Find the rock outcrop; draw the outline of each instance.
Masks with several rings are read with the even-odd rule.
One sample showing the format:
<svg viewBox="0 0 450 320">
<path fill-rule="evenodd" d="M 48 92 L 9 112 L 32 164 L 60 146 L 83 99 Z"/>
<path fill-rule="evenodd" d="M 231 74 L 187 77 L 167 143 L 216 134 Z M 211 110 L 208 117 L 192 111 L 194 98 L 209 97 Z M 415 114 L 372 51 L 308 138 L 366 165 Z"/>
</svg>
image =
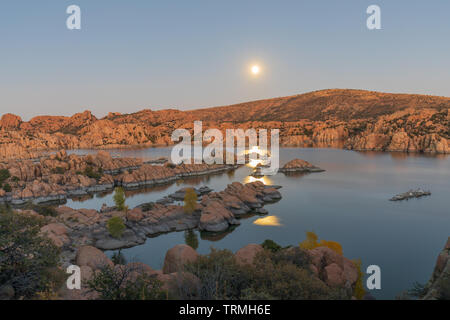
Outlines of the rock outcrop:
<svg viewBox="0 0 450 320">
<path fill-rule="evenodd" d="M 285 164 L 279 171 L 282 172 L 286 173 L 293 172 L 321 172 L 326 171 L 322 169 L 313 165 L 306 161 L 301 159 L 294 159 Z"/>
<path fill-rule="evenodd" d="M 258 253 L 262 252 L 264 250 L 262 246 L 257 244 L 250 244 L 238 250 L 235 254 L 235 258 L 237 263 L 241 265 L 249 264 L 252 265 Z"/>
<path fill-rule="evenodd" d="M 111 191 L 117 186 L 121 186 L 127 189 L 134 189 L 173 182 L 181 178 L 224 172 L 236 169 L 237 165 L 198 164 L 160 165 L 144 164 L 142 160 L 137 158 L 112 158 L 107 151 L 100 151 L 95 155 L 80 156 L 73 154 L 69 155 L 63 150 L 45 158 L 41 158 L 38 162 L 29 160 L 25 161 L 10 161 L 6 163 L 0 163 L 0 169 L 8 170 L 10 176 L 6 181 L 11 187 L 10 191 L 0 189 L 0 202 L 8 202 L 18 206 L 31 201 L 38 203 L 53 201 L 63 202 L 68 198 L 86 195 L 97 192 Z"/>
<path fill-rule="evenodd" d="M 109 113 L 104 119 L 98 119 L 88 111 L 68 117 L 50 116 L 38 116 L 25 123 L 16 115 L 4 114 L 0 122 L 0 159 L 27 159 L 36 157 L 38 153 L 50 150 L 90 148 L 113 148 L 135 146 L 165 146 L 174 144 L 170 138 L 174 128 L 184 128 L 193 131 L 193 121 L 202 120 L 205 127 L 219 129 L 224 133 L 231 126 L 246 130 L 252 128 L 280 129 L 280 143 L 285 146 L 333 146 L 356 150 L 370 150 L 435 153 L 450 153 L 450 134 L 448 130 L 450 118 L 450 98 L 419 95 L 394 94 L 357 90 L 336 90 L 316 91 L 300 95 L 250 102 L 229 106 L 186 111 L 172 110 L 162 110 L 158 111 L 144 110 L 130 114 Z"/>
<path fill-rule="evenodd" d="M 350 260 L 339 254 L 327 247 L 319 247 L 314 249 L 307 251 L 311 258 L 312 263 L 311 270 L 323 281 L 330 286 L 334 287 L 339 286 L 339 287 L 344 286 L 349 288 L 355 285 L 358 278 L 358 272 L 354 263 Z"/>
<path fill-rule="evenodd" d="M 189 246 L 184 244 L 181 244 L 174 247 L 167 251 L 164 262 L 163 270 L 162 270 L 164 274 L 169 274 L 171 273 L 183 271 L 185 264 L 193 262 L 197 259 L 199 255 L 194 249 Z"/>
<path fill-rule="evenodd" d="M 425 293 L 423 299 L 426 300 L 450 300 L 450 236 L 444 248 L 439 255 L 437 259 L 433 273 L 430 280 L 425 287 Z"/>
</svg>

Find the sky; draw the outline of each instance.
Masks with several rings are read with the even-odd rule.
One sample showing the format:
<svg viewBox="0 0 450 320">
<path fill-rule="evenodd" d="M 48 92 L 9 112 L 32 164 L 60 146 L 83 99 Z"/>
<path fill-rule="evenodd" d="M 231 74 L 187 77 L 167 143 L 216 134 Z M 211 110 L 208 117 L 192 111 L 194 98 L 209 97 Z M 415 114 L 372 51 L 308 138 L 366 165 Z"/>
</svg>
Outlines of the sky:
<svg viewBox="0 0 450 320">
<path fill-rule="evenodd" d="M 2 0 L 0 4 L 0 114 L 14 113 L 27 120 L 36 115 L 69 115 L 89 109 L 100 118 L 111 112 L 129 113 L 144 109 L 156 110 L 170 108 L 189 109 L 232 104 L 247 101 L 298 94 L 328 88 L 351 88 L 393 92 L 414 93 L 450 96 L 450 0 L 419 1 L 415 0 L 378 1 L 354 0 L 339 1 L 311 0 L 213 0 L 70 0 L 10 1 Z M 381 7 L 381 30 L 370 30 L 366 27 L 367 7 L 373 3 Z M 67 30 L 67 7 L 74 4 L 81 8 L 81 30 Z M 259 65 L 262 72 L 257 76 L 251 75 L 250 69 L 253 64 Z"/>
</svg>

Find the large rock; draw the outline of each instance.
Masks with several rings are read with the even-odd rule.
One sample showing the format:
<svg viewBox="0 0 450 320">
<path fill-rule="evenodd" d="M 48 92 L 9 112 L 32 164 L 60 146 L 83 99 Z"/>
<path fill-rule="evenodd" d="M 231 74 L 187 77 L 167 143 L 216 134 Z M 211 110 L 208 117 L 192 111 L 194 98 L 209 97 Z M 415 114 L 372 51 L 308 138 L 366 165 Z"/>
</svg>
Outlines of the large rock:
<svg viewBox="0 0 450 320">
<path fill-rule="evenodd" d="M 345 282 L 345 278 L 344 273 L 341 267 L 340 267 L 335 263 L 330 263 L 332 264 L 326 266 L 324 269 L 325 278 L 325 282 L 330 286 L 336 286 L 334 287 L 342 286 Z"/>
<path fill-rule="evenodd" d="M 86 266 L 90 267 L 91 269 L 95 271 L 107 266 L 113 267 L 112 261 L 100 250 L 94 247 L 90 246 L 81 246 L 78 250 L 76 257 L 76 264 L 81 267 Z"/>
<path fill-rule="evenodd" d="M 168 274 L 180 271 L 182 271 L 185 264 L 190 262 L 194 262 L 198 258 L 199 254 L 190 246 L 184 244 L 180 244 L 170 249 L 166 254 L 164 262 L 163 271 L 164 274 Z"/>
<path fill-rule="evenodd" d="M 13 114 L 7 113 L 2 116 L 0 120 L 0 128 L 9 129 L 18 129 L 22 121 L 22 119 L 18 116 Z"/>
<path fill-rule="evenodd" d="M 450 237 L 449 237 L 445 246 L 437 258 L 435 267 L 431 278 L 427 284 L 425 288 L 426 293 L 423 299 L 427 300 L 446 299 L 450 296 L 450 292 L 448 286 L 450 271 Z"/>
<path fill-rule="evenodd" d="M 319 172 L 324 171 L 324 170 L 318 167 L 317 167 L 306 161 L 301 159 L 294 159 L 285 164 L 280 170 L 282 172 Z"/>
<path fill-rule="evenodd" d="M 254 260 L 258 253 L 262 252 L 264 250 L 261 245 L 255 244 L 250 244 L 240 249 L 236 252 L 235 257 L 237 263 L 242 265 L 249 264 L 253 264 Z"/>
<path fill-rule="evenodd" d="M 46 225 L 41 228 L 41 234 L 43 234 L 47 236 L 56 246 L 61 248 L 62 247 L 70 243 L 70 240 L 67 234 L 67 228 L 64 224 L 60 223 L 52 223 L 47 225 Z"/>
</svg>

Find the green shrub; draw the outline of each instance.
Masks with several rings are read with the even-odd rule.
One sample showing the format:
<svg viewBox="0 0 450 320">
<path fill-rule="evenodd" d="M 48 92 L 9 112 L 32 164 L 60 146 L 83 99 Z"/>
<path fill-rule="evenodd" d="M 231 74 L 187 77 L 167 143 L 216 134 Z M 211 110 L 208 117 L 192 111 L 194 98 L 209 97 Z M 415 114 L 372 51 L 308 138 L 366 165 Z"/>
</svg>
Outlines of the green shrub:
<svg viewBox="0 0 450 320">
<path fill-rule="evenodd" d="M 154 202 L 148 202 L 150 203 L 145 203 L 140 206 L 142 210 L 142 211 L 146 212 L 152 210 L 154 206 Z"/>
<path fill-rule="evenodd" d="M 124 230 L 126 228 L 122 218 L 118 217 L 113 217 L 109 219 L 107 223 L 107 228 L 111 236 L 115 238 L 121 238 Z"/>
<path fill-rule="evenodd" d="M 212 249 L 210 254 L 200 257 L 194 262 L 185 265 L 185 271 L 194 274 L 200 281 L 196 298 L 205 299 L 253 299 L 305 300 L 326 299 L 351 299 L 351 294 L 344 288 L 331 288 L 312 274 L 309 268 L 310 261 L 306 252 L 298 247 L 283 248 L 276 251 L 268 250 L 258 253 L 252 265 L 239 265 L 230 251 Z M 180 295 L 177 299 L 190 299 L 190 297 Z M 179 287 L 179 292 L 184 292 Z"/>
<path fill-rule="evenodd" d="M 15 213 L 10 210 L 2 209 L 0 213 L 0 286 L 5 285 L 10 285 L 14 288 L 15 294 L 15 299 L 23 298 L 28 299 L 35 297 L 37 293 L 56 288 L 61 285 L 60 278 L 54 270 L 57 270 L 59 255 L 59 249 L 47 238 L 40 235 L 41 221 L 37 218 Z"/>
<path fill-rule="evenodd" d="M 7 183 L 6 182 L 3 186 L 3 190 L 6 192 L 10 192 L 12 191 L 12 187 Z"/>
<path fill-rule="evenodd" d="M 103 171 L 100 167 L 96 173 L 94 170 L 92 166 L 87 166 L 85 170 L 84 171 L 84 175 L 90 178 L 92 178 L 98 180 L 103 176 Z"/>
<path fill-rule="evenodd" d="M 94 275 L 93 279 L 88 282 L 88 285 L 91 291 L 97 292 L 100 300 L 159 300 L 164 299 L 165 295 L 162 289 L 162 283 L 154 277 L 145 274 L 145 272 L 137 267 L 125 266 L 121 268 L 114 268 L 107 266 Z M 133 276 L 136 272 L 139 276 Z"/>
<path fill-rule="evenodd" d="M 262 247 L 267 250 L 269 250 L 273 252 L 276 252 L 282 249 L 282 247 L 272 240 L 268 239 L 262 243 Z"/>
<path fill-rule="evenodd" d="M 0 169 L 0 184 L 4 184 L 2 183 L 5 182 L 9 177 L 10 179 L 10 173 L 8 169 Z"/>
<path fill-rule="evenodd" d="M 66 170 L 62 167 L 58 167 L 60 166 L 57 167 L 52 169 L 51 172 L 55 174 L 64 174 Z"/>
<path fill-rule="evenodd" d="M 57 212 L 55 207 L 46 205 L 35 204 L 31 202 L 29 202 L 25 205 L 24 209 L 28 210 L 32 210 L 36 212 L 41 215 L 46 216 L 56 217 L 57 216 Z"/>
</svg>

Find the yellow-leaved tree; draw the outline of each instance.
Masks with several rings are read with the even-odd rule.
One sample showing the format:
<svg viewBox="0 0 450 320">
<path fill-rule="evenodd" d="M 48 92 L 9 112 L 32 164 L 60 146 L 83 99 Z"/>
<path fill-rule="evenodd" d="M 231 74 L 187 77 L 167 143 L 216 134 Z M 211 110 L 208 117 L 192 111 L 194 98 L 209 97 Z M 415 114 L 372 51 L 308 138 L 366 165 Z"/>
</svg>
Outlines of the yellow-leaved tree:
<svg viewBox="0 0 450 320">
<path fill-rule="evenodd" d="M 323 240 L 317 241 L 319 240 L 317 235 L 313 232 L 309 231 L 310 232 L 306 232 L 306 239 L 302 242 L 299 244 L 300 248 L 306 250 L 310 250 L 319 247 L 327 247 L 331 249 L 341 255 L 343 255 L 343 251 L 342 247 L 339 243 L 334 241 Z"/>
</svg>

